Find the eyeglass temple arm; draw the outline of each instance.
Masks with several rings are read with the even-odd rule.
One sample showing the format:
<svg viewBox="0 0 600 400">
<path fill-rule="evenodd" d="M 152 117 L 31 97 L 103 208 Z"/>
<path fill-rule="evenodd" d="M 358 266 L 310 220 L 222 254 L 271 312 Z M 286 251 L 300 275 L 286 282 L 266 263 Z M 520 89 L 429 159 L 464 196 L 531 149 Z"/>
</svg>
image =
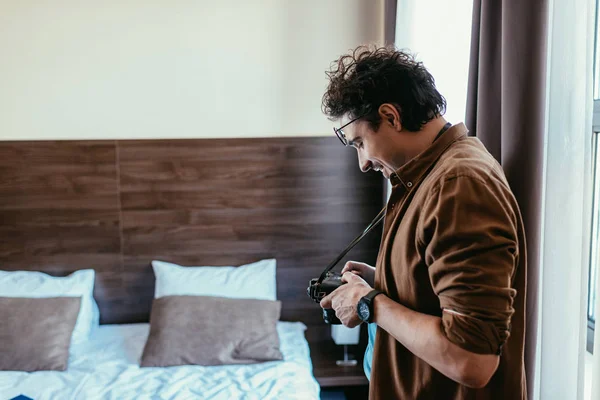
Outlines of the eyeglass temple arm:
<svg viewBox="0 0 600 400">
<path fill-rule="evenodd" d="M 320 284 L 325 278 L 327 274 L 342 258 L 357 244 L 374 228 L 383 220 L 385 213 L 386 207 L 384 207 L 374 219 L 361 234 L 354 239 L 336 258 L 328 265 L 322 273 L 317 282 Z"/>
</svg>

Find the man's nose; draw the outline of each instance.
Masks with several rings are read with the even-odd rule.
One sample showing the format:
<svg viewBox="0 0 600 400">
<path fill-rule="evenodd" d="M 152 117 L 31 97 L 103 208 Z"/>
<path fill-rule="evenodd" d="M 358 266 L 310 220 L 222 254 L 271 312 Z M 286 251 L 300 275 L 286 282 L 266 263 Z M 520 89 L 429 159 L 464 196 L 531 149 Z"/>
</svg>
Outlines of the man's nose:
<svg viewBox="0 0 600 400">
<path fill-rule="evenodd" d="M 358 156 L 359 160 L 359 164 L 360 168 L 363 173 L 369 171 L 372 167 L 372 163 L 368 160 L 363 160 L 363 158 L 359 152 Z"/>
</svg>

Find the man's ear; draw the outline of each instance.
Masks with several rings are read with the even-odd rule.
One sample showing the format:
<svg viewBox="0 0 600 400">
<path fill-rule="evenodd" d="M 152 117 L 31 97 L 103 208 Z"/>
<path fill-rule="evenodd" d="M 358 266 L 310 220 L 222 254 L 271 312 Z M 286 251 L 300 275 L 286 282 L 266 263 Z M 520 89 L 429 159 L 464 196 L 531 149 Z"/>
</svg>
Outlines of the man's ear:
<svg viewBox="0 0 600 400">
<path fill-rule="evenodd" d="M 398 131 L 402 131 L 402 125 L 399 112 L 397 108 L 393 105 L 389 103 L 384 103 L 379 107 L 378 112 L 382 122 L 386 124 L 394 129 Z"/>
</svg>

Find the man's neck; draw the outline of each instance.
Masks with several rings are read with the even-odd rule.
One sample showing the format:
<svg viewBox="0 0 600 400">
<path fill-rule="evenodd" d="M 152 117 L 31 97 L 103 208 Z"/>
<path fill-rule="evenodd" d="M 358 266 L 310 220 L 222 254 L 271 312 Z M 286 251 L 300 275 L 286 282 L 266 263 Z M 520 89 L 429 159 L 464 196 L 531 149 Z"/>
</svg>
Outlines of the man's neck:
<svg viewBox="0 0 600 400">
<path fill-rule="evenodd" d="M 411 152 L 413 154 L 407 154 L 406 162 L 415 157 L 424 151 L 429 148 L 436 138 L 447 122 L 444 118 L 440 116 L 432 120 L 425 124 L 419 132 L 415 132 L 413 139 L 414 147 L 412 147 Z"/>
<path fill-rule="evenodd" d="M 444 117 L 441 116 L 431 121 L 424 125 L 421 133 L 428 144 L 420 150 L 423 151 L 436 140 L 439 134 L 443 129 L 447 122 Z"/>
</svg>

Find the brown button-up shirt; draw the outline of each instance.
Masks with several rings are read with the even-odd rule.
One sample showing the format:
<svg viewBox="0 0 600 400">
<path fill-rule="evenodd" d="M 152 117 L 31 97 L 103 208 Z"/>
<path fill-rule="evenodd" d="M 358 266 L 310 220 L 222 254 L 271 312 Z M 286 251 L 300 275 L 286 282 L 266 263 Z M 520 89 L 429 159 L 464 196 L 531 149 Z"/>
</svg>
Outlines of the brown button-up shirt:
<svg viewBox="0 0 600 400">
<path fill-rule="evenodd" d="M 500 166 L 477 138 L 469 137 L 463 123 L 448 129 L 425 151 L 398 170 L 390 179 L 393 186 L 388 203 L 382 240 L 376 267 L 375 286 L 393 300 L 415 311 L 440 317 L 444 333 L 451 342 L 473 353 L 500 355 L 499 367 L 486 387 L 481 389 L 468 388 L 448 378 L 409 351 L 384 330 L 378 327 L 374 346 L 370 388 L 370 399 L 486 399 L 517 400 L 526 399 L 526 385 L 524 365 L 526 254 L 524 230 L 519 208 Z"/>
</svg>

